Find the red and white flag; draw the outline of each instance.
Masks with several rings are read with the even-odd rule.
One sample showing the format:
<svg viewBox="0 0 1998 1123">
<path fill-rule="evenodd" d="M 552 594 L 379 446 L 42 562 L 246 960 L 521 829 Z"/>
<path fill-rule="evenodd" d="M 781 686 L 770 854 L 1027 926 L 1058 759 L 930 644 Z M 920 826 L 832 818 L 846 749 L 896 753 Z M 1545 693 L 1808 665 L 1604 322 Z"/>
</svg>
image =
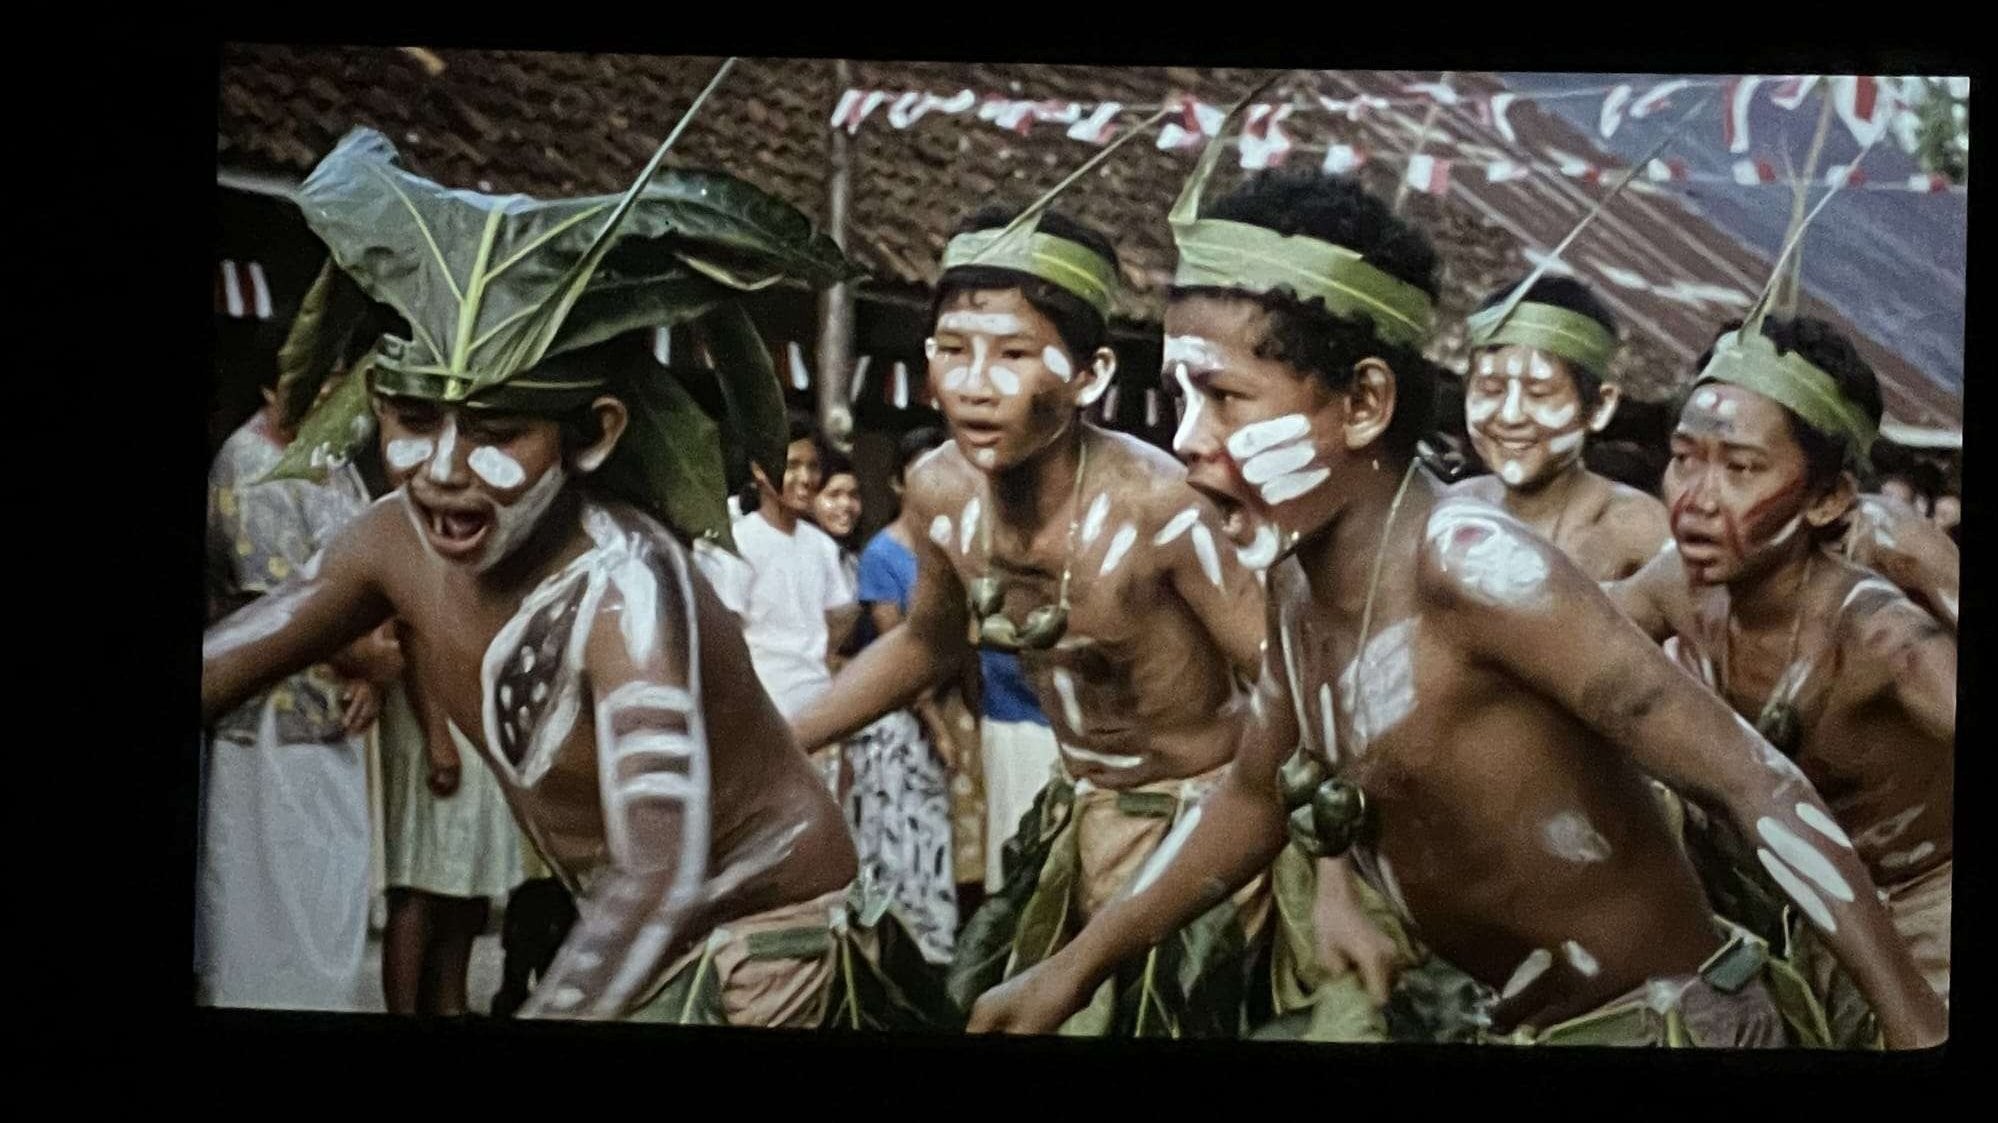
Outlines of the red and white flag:
<svg viewBox="0 0 1998 1123">
<path fill-rule="evenodd" d="M 1870 145 L 1885 131 L 1891 116 L 1891 95 L 1876 78 L 1863 76 L 1842 76 L 1831 79 L 1835 110 L 1860 146 Z"/>
<path fill-rule="evenodd" d="M 1763 159 L 1745 159 L 1736 162 L 1733 166 L 1733 177 L 1736 183 L 1746 186 L 1773 183 L 1777 180 L 1776 170 L 1771 163 Z"/>
<path fill-rule="evenodd" d="M 1263 104 L 1251 106 L 1249 118 L 1239 142 L 1241 168 L 1252 170 L 1260 170 L 1281 165 L 1295 145 L 1282 129 L 1280 124 L 1294 111 L 1291 105 L 1274 106 Z"/>
<path fill-rule="evenodd" d="M 906 365 L 899 361 L 894 364 L 892 371 L 892 381 L 893 405 L 898 409 L 907 409 L 909 402 L 908 371 Z"/>
<path fill-rule="evenodd" d="M 1605 139 L 1612 137 L 1622 123 L 1626 107 L 1633 92 L 1633 87 L 1628 84 L 1620 84 L 1608 93 L 1601 107 L 1599 118 L 1599 131 Z"/>
<path fill-rule="evenodd" d="M 1099 103 L 1091 114 L 1071 126 L 1067 131 L 1067 137 L 1099 145 L 1105 143 L 1115 131 L 1115 119 L 1123 104 L 1113 101 Z"/>
<path fill-rule="evenodd" d="M 855 133 L 867 117 L 890 97 L 885 91 L 873 91 L 849 90 L 842 95 L 831 120 L 831 127 L 845 127 L 850 134 Z"/>
<path fill-rule="evenodd" d="M 1406 87 L 1407 92 L 1427 96 L 1444 105 L 1449 106 L 1457 104 L 1460 98 L 1457 92 L 1447 83 L 1435 82 L 1433 83 L 1413 83 Z"/>
<path fill-rule="evenodd" d="M 1671 95 L 1689 86 L 1691 81 L 1684 79 L 1672 79 L 1658 84 L 1632 102 L 1627 113 L 1633 119 L 1644 119 L 1654 112 L 1669 107 Z"/>
<path fill-rule="evenodd" d="M 1494 95 L 1489 100 L 1477 103 L 1479 121 L 1495 129 L 1509 144 L 1518 144 L 1517 137 L 1506 115 L 1511 104 L 1518 95 L 1508 92 Z"/>
<path fill-rule="evenodd" d="M 1493 184 L 1509 182 L 1529 177 L 1531 173 L 1527 167 L 1511 159 L 1502 159 L 1490 162 L 1486 167 L 1487 182 Z"/>
<path fill-rule="evenodd" d="M 1762 80 L 1759 76 L 1740 76 L 1729 80 L 1726 86 L 1726 102 L 1723 118 L 1723 140 L 1732 154 L 1746 153 L 1750 146 L 1749 125 L 1750 111 L 1754 91 Z"/>
<path fill-rule="evenodd" d="M 1367 162 L 1368 154 L 1364 148 L 1346 144 L 1332 144 L 1328 148 L 1322 167 L 1325 173 L 1333 175 L 1346 175 L 1356 170 Z"/>
<path fill-rule="evenodd" d="M 1429 194 L 1440 196 L 1447 194 L 1451 160 L 1427 154 L 1419 154 L 1410 158 L 1406 173 L 1406 182 L 1411 187 Z"/>
<path fill-rule="evenodd" d="M 1950 185 L 1949 179 L 1940 173 L 1917 173 L 1909 177 L 1907 184 L 1909 190 L 1924 193 L 1940 193 L 1946 191 Z"/>
<path fill-rule="evenodd" d="M 809 389 L 810 385 L 809 371 L 806 365 L 801 346 L 796 342 L 787 343 L 788 359 L 792 385 L 794 389 L 801 392 Z"/>
<path fill-rule="evenodd" d="M 1800 105 L 1819 81 L 1819 76 L 1792 76 L 1781 81 L 1771 95 L 1772 102 L 1786 111 L 1793 110 Z"/>
<path fill-rule="evenodd" d="M 654 330 L 654 353 L 656 360 L 663 366 L 671 363 L 671 337 L 670 328 L 657 326 Z"/>
<path fill-rule="evenodd" d="M 849 385 L 849 402 L 858 402 L 863 392 L 870 363 L 871 356 L 861 355 L 856 360 L 852 376 Z"/>
<path fill-rule="evenodd" d="M 1688 168 L 1683 160 L 1676 158 L 1663 159 L 1653 158 L 1646 166 L 1646 177 L 1655 182 L 1672 182 L 1683 181 L 1689 178 Z"/>
<path fill-rule="evenodd" d="M 1855 187 L 1862 185 L 1867 181 L 1864 170 L 1853 165 L 1837 165 L 1828 170 L 1825 179 L 1827 186 L 1836 187 L 1850 186 Z"/>
</svg>

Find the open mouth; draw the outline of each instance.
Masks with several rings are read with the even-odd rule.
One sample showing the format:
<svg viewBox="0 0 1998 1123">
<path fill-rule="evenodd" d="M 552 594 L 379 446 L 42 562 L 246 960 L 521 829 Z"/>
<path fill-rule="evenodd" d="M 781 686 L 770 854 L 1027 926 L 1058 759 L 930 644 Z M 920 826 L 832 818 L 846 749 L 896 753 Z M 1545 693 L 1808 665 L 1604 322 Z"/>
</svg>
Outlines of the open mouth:
<svg viewBox="0 0 1998 1123">
<path fill-rule="evenodd" d="M 1679 552 L 1685 560 L 1698 564 L 1704 564 L 1719 560 L 1723 552 L 1722 545 L 1719 540 L 1709 535 L 1679 531 L 1674 531 Z"/>
<path fill-rule="evenodd" d="M 1003 429 L 995 424 L 983 422 L 960 422 L 957 427 L 958 440 L 978 448 L 988 448 L 997 444 L 1003 435 Z"/>
<path fill-rule="evenodd" d="M 1221 516 L 1221 527 L 1225 535 L 1238 547 L 1250 546 L 1255 537 L 1257 528 L 1257 521 L 1242 502 L 1219 490 L 1188 480 L 1189 486 L 1213 502 Z"/>
<path fill-rule="evenodd" d="M 447 558 L 467 558 L 477 553 L 494 526 L 494 519 L 491 513 L 481 509 L 460 509 L 433 507 L 419 504 L 424 528 L 434 548 Z"/>
</svg>

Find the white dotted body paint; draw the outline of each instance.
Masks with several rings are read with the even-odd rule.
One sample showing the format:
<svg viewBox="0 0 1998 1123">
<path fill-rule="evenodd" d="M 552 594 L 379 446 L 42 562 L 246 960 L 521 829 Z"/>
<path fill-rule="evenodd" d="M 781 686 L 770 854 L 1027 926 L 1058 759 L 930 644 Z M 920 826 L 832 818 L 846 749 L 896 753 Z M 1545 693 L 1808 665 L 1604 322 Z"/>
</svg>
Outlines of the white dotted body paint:
<svg viewBox="0 0 1998 1123">
<path fill-rule="evenodd" d="M 969 553 L 981 510 L 981 500 L 974 495 L 967 503 L 960 518 L 960 553 Z"/>
<path fill-rule="evenodd" d="M 1837 930 L 1835 919 L 1825 901 L 1792 870 L 1767 849 L 1757 848 L 1756 853 L 1759 860 L 1770 875 L 1779 885 L 1803 910 L 1812 921 L 1829 934 L 1835 934 Z"/>
<path fill-rule="evenodd" d="M 1737 415 L 1739 406 L 1738 402 L 1730 398 L 1720 400 L 1715 409 L 1716 414 L 1723 419 L 1732 419 Z"/>
<path fill-rule="evenodd" d="M 1515 378 L 1522 374 L 1525 368 L 1524 357 L 1515 351 L 1507 357 L 1505 367 L 1506 374 Z"/>
<path fill-rule="evenodd" d="M 1474 595 L 1495 604 L 1508 606 L 1534 603 L 1545 597 L 1548 564 L 1526 537 L 1487 512 L 1469 505 L 1450 504 L 1439 508 L 1432 517 L 1427 534 L 1445 572 L 1459 577 Z M 1461 536 L 1472 539 L 1468 544 L 1459 540 Z"/>
<path fill-rule="evenodd" d="M 1798 802 L 1794 809 L 1799 819 L 1821 835 L 1838 845 L 1849 850 L 1853 848 L 1853 843 L 1838 824 L 1816 806 L 1806 802 Z"/>
<path fill-rule="evenodd" d="M 975 463 L 983 467 L 989 468 L 996 464 L 997 453 L 995 449 L 989 448 L 978 448 L 973 453 L 972 458 Z"/>
<path fill-rule="evenodd" d="M 1544 848 L 1550 853 L 1567 861 L 1584 864 L 1608 861 L 1614 851 L 1584 815 L 1574 811 L 1562 811 L 1542 823 L 1541 840 Z"/>
<path fill-rule="evenodd" d="M 525 478 L 525 470 L 518 462 L 501 450 L 490 446 L 481 446 L 474 450 L 468 459 L 468 465 L 481 479 L 495 488 L 510 489 L 518 486 Z"/>
<path fill-rule="evenodd" d="M 1099 576 L 1107 575 L 1117 568 L 1136 540 L 1137 532 L 1135 526 L 1127 522 L 1116 531 L 1099 570 Z"/>
<path fill-rule="evenodd" d="M 948 547 L 951 539 L 952 529 L 952 523 L 949 516 L 940 514 L 932 520 L 929 530 L 929 538 L 940 547 Z"/>
<path fill-rule="evenodd" d="M 1336 764 L 1339 760 L 1337 729 L 1332 689 L 1330 683 L 1321 683 L 1318 693 L 1318 701 L 1321 719 L 1321 746 L 1328 760 Z"/>
<path fill-rule="evenodd" d="M 1073 376 L 1073 366 L 1065 352 L 1057 347 L 1051 345 L 1044 348 L 1041 358 L 1044 366 L 1064 383 L 1071 381 Z"/>
<path fill-rule="evenodd" d="M 1178 513 L 1155 535 L 1152 543 L 1156 546 L 1165 546 L 1192 527 L 1199 517 L 1199 508 L 1189 506 Z"/>
<path fill-rule="evenodd" d="M 1206 525 L 1197 523 L 1192 530 L 1191 535 L 1195 553 L 1204 575 L 1217 589 L 1222 587 L 1223 583 L 1219 557 L 1213 537 Z"/>
<path fill-rule="evenodd" d="M 391 467 L 397 470 L 406 470 L 422 463 L 435 453 L 435 443 L 428 438 L 397 438 L 388 442 L 383 455 Z"/>
<path fill-rule="evenodd" d="M 1570 965 L 1577 971 L 1587 977 L 1593 977 L 1600 973 L 1600 964 L 1588 950 L 1577 942 L 1571 939 L 1563 942 L 1563 951 Z"/>
<path fill-rule="evenodd" d="M 1200 821 L 1203 808 L 1197 803 L 1186 812 L 1146 863 L 1133 883 L 1130 892 L 1134 896 L 1142 892 L 1154 883 L 1178 853 Z"/>
<path fill-rule="evenodd" d="M 1543 948 L 1536 948 L 1523 959 L 1506 983 L 1501 993 L 1501 999 L 1509 999 L 1522 992 L 1550 968 L 1553 962 L 1552 953 Z"/>
<path fill-rule="evenodd" d="M 1339 696 L 1352 725 L 1359 746 L 1370 745 L 1407 717 L 1414 708 L 1416 695 L 1413 658 L 1414 617 L 1403 620 L 1377 634 L 1343 671 L 1338 680 Z"/>
<path fill-rule="evenodd" d="M 1059 748 L 1063 754 L 1075 760 L 1094 764 L 1111 769 L 1128 770 L 1144 764 L 1143 758 L 1129 755 L 1100 753 L 1084 748 L 1072 746 L 1065 743 L 1059 743 Z"/>
<path fill-rule="evenodd" d="M 1886 855 L 1880 859 L 1880 864 L 1883 869 L 1897 869 L 1911 866 L 1931 856 L 1936 848 L 1932 842 L 1924 841 L 1909 850 Z"/>
<path fill-rule="evenodd" d="M 1083 717 L 1072 674 L 1065 668 L 1056 668 L 1052 673 L 1052 680 L 1061 703 L 1064 717 L 1072 730 L 1079 734 L 1085 732 Z"/>
<path fill-rule="evenodd" d="M 447 415 L 444 429 L 436 449 L 430 459 L 429 478 L 439 483 L 448 481 L 452 466 L 458 435 L 456 414 Z"/>
<path fill-rule="evenodd" d="M 1265 523 L 1258 526 L 1251 542 L 1248 546 L 1236 548 L 1237 559 L 1243 566 L 1257 572 L 1259 576 L 1275 561 L 1281 547 L 1281 540 L 1275 528 Z"/>
<path fill-rule="evenodd" d="M 1705 409 L 1714 409 L 1720 401 L 1720 395 L 1710 387 L 1701 390 L 1694 396 L 1694 403 L 1697 407 Z"/>
<path fill-rule="evenodd" d="M 1081 530 L 1081 542 L 1084 547 L 1091 545 L 1100 534 L 1109 510 L 1110 498 L 1106 491 L 1098 495 L 1089 508 Z"/>
</svg>

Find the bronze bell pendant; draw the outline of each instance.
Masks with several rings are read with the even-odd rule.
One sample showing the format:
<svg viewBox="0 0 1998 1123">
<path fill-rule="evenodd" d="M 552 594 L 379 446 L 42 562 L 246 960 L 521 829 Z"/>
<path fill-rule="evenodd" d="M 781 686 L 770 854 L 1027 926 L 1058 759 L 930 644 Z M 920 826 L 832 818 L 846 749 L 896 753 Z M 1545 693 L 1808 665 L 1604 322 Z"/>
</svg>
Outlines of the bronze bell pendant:
<svg viewBox="0 0 1998 1123">
<path fill-rule="evenodd" d="M 982 645 L 1005 651 L 1015 651 L 1019 645 L 1016 630 L 1011 620 L 1002 614 L 994 614 L 984 618 L 979 626 L 979 641 Z"/>
<path fill-rule="evenodd" d="M 1312 820 L 1313 811 L 1308 799 L 1292 810 L 1287 820 L 1287 828 L 1290 839 L 1308 856 L 1314 858 L 1326 857 L 1323 844 L 1319 838 Z"/>
<path fill-rule="evenodd" d="M 1068 616 L 1067 609 L 1059 604 L 1039 606 L 1030 612 L 1023 627 L 1019 630 L 1017 642 L 1020 647 L 1029 650 L 1040 651 L 1052 648 L 1065 634 Z"/>
<path fill-rule="evenodd" d="M 1342 855 L 1364 838 L 1371 825 L 1368 802 L 1362 789 L 1344 778 L 1335 776 L 1320 783 L 1312 795 L 1311 808 L 1313 825 L 1323 848 L 1322 856 L 1335 857 Z"/>
<path fill-rule="evenodd" d="M 980 617 L 989 617 L 999 612 L 1003 602 L 1003 589 L 998 578 L 987 575 L 976 578 L 971 582 L 969 590 L 971 604 L 974 614 Z"/>
<path fill-rule="evenodd" d="M 1305 807 L 1312 802 L 1313 794 L 1318 786 L 1326 777 L 1324 768 L 1316 758 L 1301 749 L 1285 763 L 1279 774 L 1285 808 L 1296 809 Z"/>
</svg>

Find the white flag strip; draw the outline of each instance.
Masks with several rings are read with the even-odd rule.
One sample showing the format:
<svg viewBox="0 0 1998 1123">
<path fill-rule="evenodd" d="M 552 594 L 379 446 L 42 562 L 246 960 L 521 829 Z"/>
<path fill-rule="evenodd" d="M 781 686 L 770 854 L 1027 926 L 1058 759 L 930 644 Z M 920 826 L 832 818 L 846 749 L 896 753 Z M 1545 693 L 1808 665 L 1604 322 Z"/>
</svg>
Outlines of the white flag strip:
<svg viewBox="0 0 1998 1123">
<path fill-rule="evenodd" d="M 1864 147 L 1875 142 L 1888 126 L 1893 96 L 1875 78 L 1862 76 L 1843 76 L 1832 79 L 1832 90 L 1835 110 L 1858 144 Z"/>
<path fill-rule="evenodd" d="M 1328 146 L 1322 168 L 1327 174 L 1342 175 L 1352 172 L 1365 164 L 1368 158 L 1364 150 L 1348 144 L 1334 144 Z"/>
<path fill-rule="evenodd" d="M 1256 105 L 1251 107 L 1249 122 L 1239 142 L 1240 162 L 1242 167 L 1249 170 L 1260 170 L 1281 165 L 1293 146 L 1293 142 L 1281 129 L 1282 122 L 1293 113 L 1293 106 Z"/>
<path fill-rule="evenodd" d="M 872 356 L 862 355 L 857 358 L 849 387 L 849 403 L 858 402 L 863 392 Z"/>
<path fill-rule="evenodd" d="M 1531 175 L 1530 169 L 1511 160 L 1501 159 L 1486 164 L 1487 182 L 1495 184 L 1527 178 Z"/>
<path fill-rule="evenodd" d="M 897 361 L 892 368 L 893 380 L 893 405 L 899 410 L 908 408 L 909 402 L 908 372 L 905 363 Z"/>
<path fill-rule="evenodd" d="M 1107 101 L 1099 104 L 1089 116 L 1078 121 L 1067 130 L 1067 135 L 1071 138 L 1095 144 L 1105 144 L 1113 130 L 1115 118 L 1122 108 L 1121 102 Z"/>
<path fill-rule="evenodd" d="M 1757 76 L 1743 76 L 1730 80 L 1729 93 L 1723 121 L 1723 139 L 1732 154 L 1746 153 L 1750 148 L 1749 117 L 1754 92 L 1762 79 Z"/>
<path fill-rule="evenodd" d="M 1819 76 L 1793 76 L 1782 81 L 1771 95 L 1772 102 L 1786 111 L 1795 109 L 1802 103 L 1819 81 Z"/>
<path fill-rule="evenodd" d="M 252 262 L 247 266 L 252 292 L 255 317 L 259 320 L 269 320 L 272 315 L 272 302 L 261 263 Z"/>
<path fill-rule="evenodd" d="M 788 359 L 793 388 L 801 392 L 809 389 L 809 373 L 806 366 L 801 346 L 795 341 L 787 344 Z"/>
<path fill-rule="evenodd" d="M 663 366 L 671 363 L 670 334 L 670 329 L 665 327 L 654 328 L 653 352 L 658 363 Z"/>
<path fill-rule="evenodd" d="M 221 264 L 221 270 L 225 296 L 226 309 L 231 318 L 243 318 L 245 314 L 245 303 L 240 281 L 237 275 L 237 264 L 232 260 L 224 259 Z"/>
<path fill-rule="evenodd" d="M 1631 103 L 1627 114 L 1634 119 L 1644 119 L 1652 113 L 1669 106 L 1671 95 L 1691 85 L 1688 79 L 1672 79 L 1658 84 Z"/>
<path fill-rule="evenodd" d="M 1410 157 L 1406 172 L 1406 181 L 1410 187 L 1434 195 L 1443 195 L 1447 193 L 1450 161 L 1428 154 L 1420 154 Z"/>
<path fill-rule="evenodd" d="M 1509 144 L 1518 145 L 1517 137 L 1507 117 L 1507 111 L 1516 95 L 1508 92 L 1494 95 L 1489 102 L 1492 125 Z"/>
<path fill-rule="evenodd" d="M 1621 84 L 1614 88 L 1604 99 L 1599 116 L 1599 131 L 1605 139 L 1612 137 L 1622 123 L 1626 107 L 1633 92 L 1633 87 L 1628 84 Z"/>
</svg>

